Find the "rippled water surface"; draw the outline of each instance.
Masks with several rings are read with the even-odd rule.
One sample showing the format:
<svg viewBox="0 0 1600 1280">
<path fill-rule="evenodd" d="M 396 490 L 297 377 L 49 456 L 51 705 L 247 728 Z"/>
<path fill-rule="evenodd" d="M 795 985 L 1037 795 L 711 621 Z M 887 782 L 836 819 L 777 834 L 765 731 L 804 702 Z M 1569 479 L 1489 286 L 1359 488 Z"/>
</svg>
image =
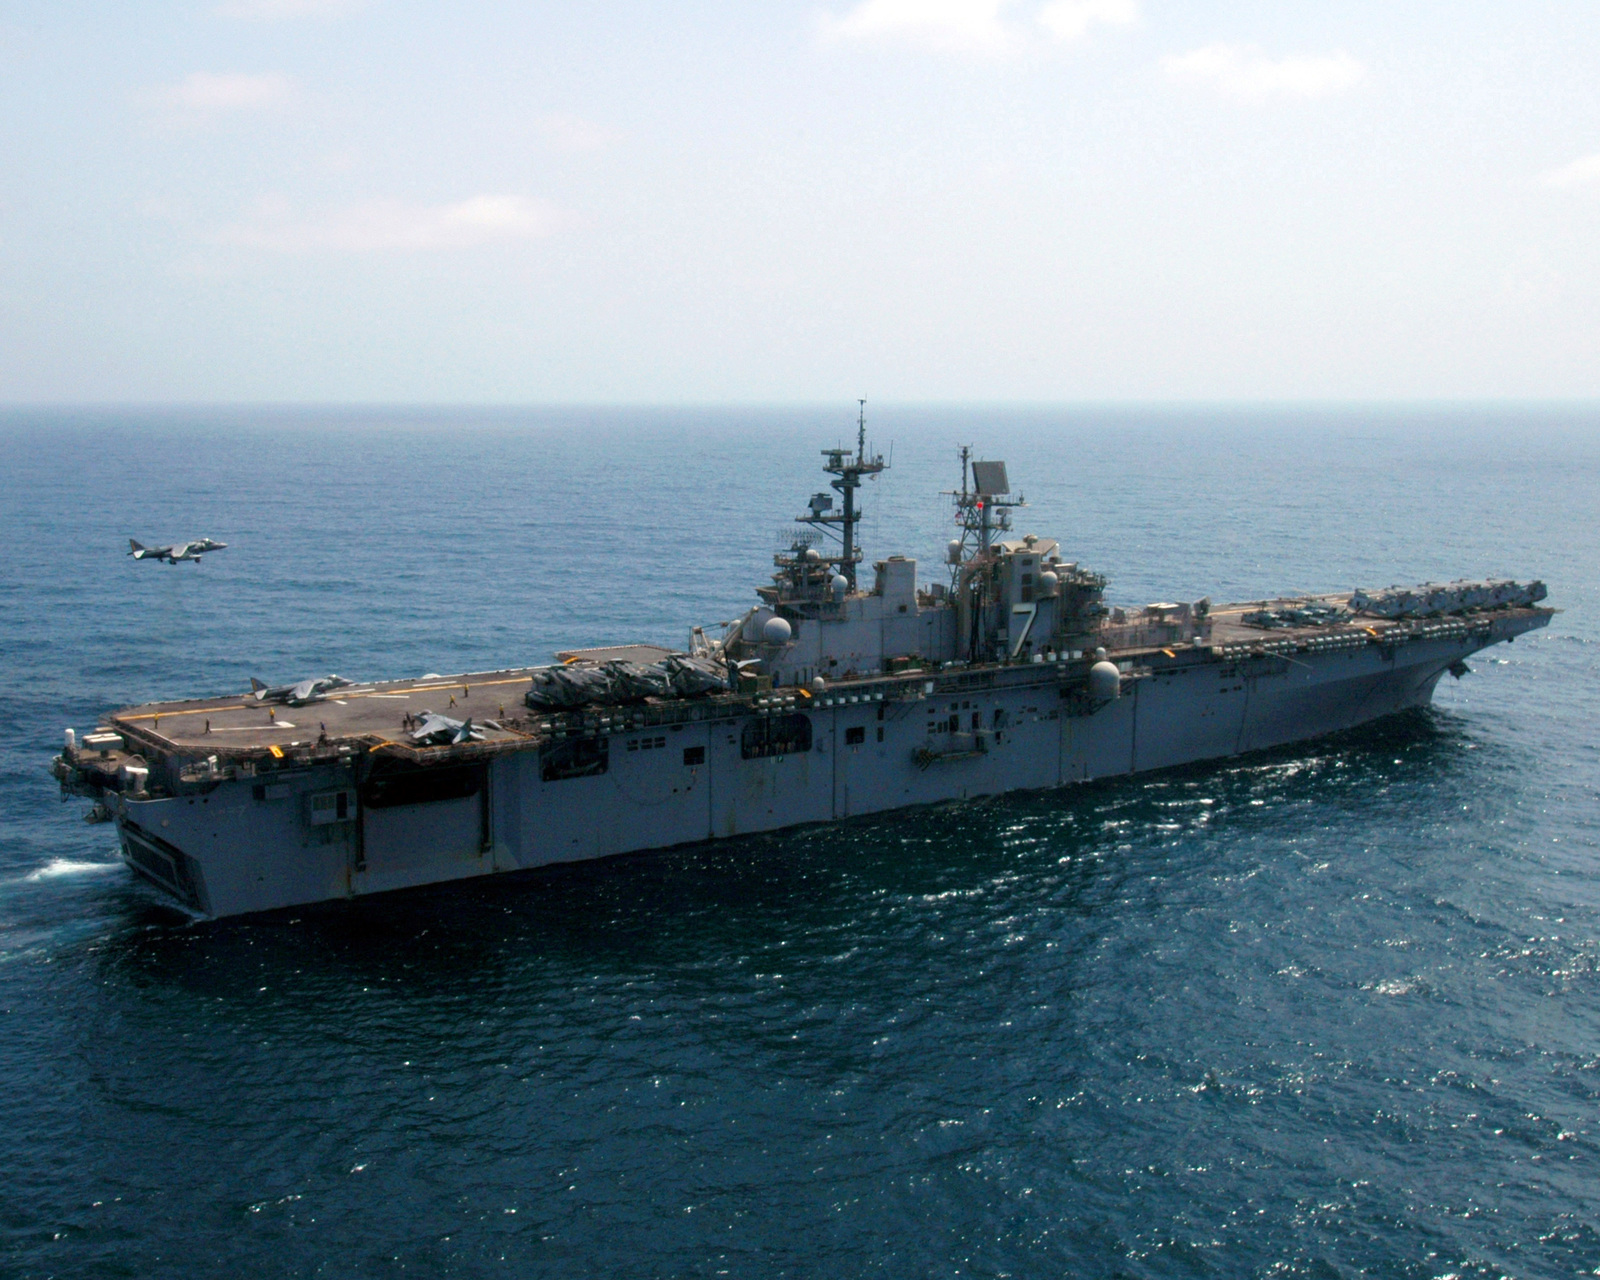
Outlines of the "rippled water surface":
<svg viewBox="0 0 1600 1280">
<path fill-rule="evenodd" d="M 116 862 L 111 833 L 60 802 L 45 769 L 66 724 L 88 729 L 107 706 L 337 671 L 361 679 L 542 661 L 554 648 L 624 638 L 682 643 L 689 625 L 734 616 L 768 572 L 775 536 L 819 484 L 817 448 L 849 434 L 849 412 L 13 412 L 0 418 L 0 725 L 0 1276 L 1569 1276 L 1600 1271 L 1600 625 L 1600 414 L 1592 410 L 965 412 L 900 408 L 873 416 L 895 465 L 869 495 L 868 556 L 904 549 L 932 570 L 945 537 L 956 442 L 1005 459 L 1031 504 L 1020 521 L 1111 576 L 1116 600 L 1231 598 L 1489 573 L 1545 576 L 1561 613 L 1548 630 L 1481 656 L 1430 710 L 1298 749 L 1061 792 L 957 805 L 238 922 L 188 925 L 157 905 Z M 133 563 L 125 544 L 208 535 L 231 544 L 198 567 Z"/>
</svg>

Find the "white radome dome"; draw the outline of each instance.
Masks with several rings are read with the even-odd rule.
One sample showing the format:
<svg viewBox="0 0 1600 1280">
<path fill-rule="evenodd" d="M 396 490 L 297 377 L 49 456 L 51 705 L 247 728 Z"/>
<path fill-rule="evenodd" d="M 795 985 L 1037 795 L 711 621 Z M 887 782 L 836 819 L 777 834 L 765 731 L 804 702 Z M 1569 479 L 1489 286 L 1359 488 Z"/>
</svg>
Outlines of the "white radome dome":
<svg viewBox="0 0 1600 1280">
<path fill-rule="evenodd" d="M 790 623 L 782 617 L 774 616 L 767 620 L 762 629 L 762 636 L 765 643 L 772 645 L 780 645 L 787 644 L 792 636 L 792 629 Z"/>
<path fill-rule="evenodd" d="M 1090 669 L 1088 681 L 1088 690 L 1092 698 L 1108 700 L 1117 698 L 1120 694 L 1121 673 L 1115 664 L 1104 660 L 1096 662 Z"/>
</svg>

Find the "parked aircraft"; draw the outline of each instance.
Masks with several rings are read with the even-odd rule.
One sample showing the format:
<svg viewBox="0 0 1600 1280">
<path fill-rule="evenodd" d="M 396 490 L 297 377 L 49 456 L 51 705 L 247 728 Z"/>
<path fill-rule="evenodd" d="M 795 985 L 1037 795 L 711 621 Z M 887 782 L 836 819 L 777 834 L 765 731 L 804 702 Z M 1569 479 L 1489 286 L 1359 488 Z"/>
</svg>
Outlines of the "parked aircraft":
<svg viewBox="0 0 1600 1280">
<path fill-rule="evenodd" d="M 271 687 L 255 678 L 251 679 L 252 695 L 257 702 L 271 702 L 289 706 L 302 706 L 314 702 L 325 700 L 331 691 L 348 686 L 354 683 L 333 673 L 326 677 L 318 679 L 308 679 L 293 685 Z"/>
<path fill-rule="evenodd" d="M 484 739 L 483 731 L 474 727 L 471 719 L 459 721 L 425 709 L 420 715 L 420 724 L 411 733 L 412 740 L 420 744 L 433 745 L 451 745 Z"/>
</svg>

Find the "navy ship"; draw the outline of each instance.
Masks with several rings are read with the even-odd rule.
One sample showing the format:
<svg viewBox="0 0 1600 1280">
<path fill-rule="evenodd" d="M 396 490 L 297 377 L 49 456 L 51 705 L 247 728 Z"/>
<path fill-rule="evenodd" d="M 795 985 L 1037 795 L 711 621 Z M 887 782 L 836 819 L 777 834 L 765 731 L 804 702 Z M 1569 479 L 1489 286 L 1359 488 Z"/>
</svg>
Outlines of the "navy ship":
<svg viewBox="0 0 1600 1280">
<path fill-rule="evenodd" d="M 1012 493 L 1005 464 L 960 453 L 961 483 L 950 494 L 957 532 L 933 581 L 919 580 L 917 561 L 895 554 L 867 565 L 858 541 L 861 487 L 887 469 L 868 445 L 862 418 L 854 447 L 823 450 L 828 487 L 812 496 L 749 611 L 729 623 L 691 628 L 685 650 L 631 643 L 564 653 L 551 665 L 363 684 L 332 676 L 232 695 L 124 708 L 81 737 L 71 729 L 52 768 L 65 794 L 91 800 L 89 819 L 115 823 L 127 867 L 188 913 L 228 917 L 1019 790 L 1050 788 L 1239 755 L 1344 730 L 1427 703 L 1444 674 L 1466 675 L 1469 655 L 1549 623 L 1543 583 L 1491 580 L 1213 605 L 1209 600 L 1110 607 L 1105 577 L 1065 555 L 1056 539 L 1012 532 L 1022 495 Z"/>
</svg>

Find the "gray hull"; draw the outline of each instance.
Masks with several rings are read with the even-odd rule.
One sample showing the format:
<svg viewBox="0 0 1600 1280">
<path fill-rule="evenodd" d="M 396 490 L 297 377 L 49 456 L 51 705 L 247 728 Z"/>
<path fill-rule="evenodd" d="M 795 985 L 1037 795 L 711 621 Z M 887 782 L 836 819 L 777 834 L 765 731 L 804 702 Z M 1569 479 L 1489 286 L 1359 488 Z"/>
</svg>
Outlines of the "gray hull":
<svg viewBox="0 0 1600 1280">
<path fill-rule="evenodd" d="M 949 671 L 910 680 L 870 682 L 754 713 L 749 708 L 600 734 L 583 768 L 562 770 L 547 746 L 501 752 L 468 767 L 434 771 L 426 792 L 360 788 L 348 761 L 280 771 L 268 781 L 229 777 L 205 792 L 154 799 L 108 796 L 128 865 L 200 915 L 229 916 L 834 820 L 935 802 L 1050 788 L 1226 757 L 1315 738 L 1428 703 L 1440 676 L 1471 653 L 1545 623 L 1548 615 L 1525 613 L 1438 637 L 1239 657 L 1219 649 L 1128 671 L 1117 699 L 1093 701 L 1051 665 L 1038 663 Z"/>
</svg>

